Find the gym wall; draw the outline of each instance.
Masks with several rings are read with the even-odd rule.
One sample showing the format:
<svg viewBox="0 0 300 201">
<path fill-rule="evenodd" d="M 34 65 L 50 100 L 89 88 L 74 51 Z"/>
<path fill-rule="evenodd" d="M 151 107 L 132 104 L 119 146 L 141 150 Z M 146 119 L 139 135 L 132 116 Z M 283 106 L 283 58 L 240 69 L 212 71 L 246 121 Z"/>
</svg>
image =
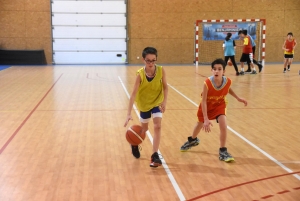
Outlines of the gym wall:
<svg viewBox="0 0 300 201">
<path fill-rule="evenodd" d="M 128 0 L 128 62 L 134 64 L 141 63 L 141 59 L 136 58 L 141 57 L 141 53 L 144 47 L 149 46 L 153 46 L 157 48 L 159 52 L 159 63 L 183 63 L 192 64 L 194 57 L 194 22 L 198 19 L 229 19 L 264 18 L 267 20 L 266 41 L 266 62 L 283 62 L 283 51 L 281 48 L 287 33 L 291 31 L 298 40 L 294 61 L 300 61 L 300 54 L 297 49 L 300 48 L 300 0 L 229 0 L 225 1 L 213 0 Z M 1 0 L 0 9 L 0 49 L 26 49 L 31 50 L 44 48 L 48 64 L 52 64 L 52 46 L 51 29 L 50 0 Z"/>
<path fill-rule="evenodd" d="M 48 64 L 52 64 L 52 50 L 51 27 L 50 4 L 50 0 L 1 0 L 0 7 L 0 49 L 19 50 L 31 50 L 44 49 L 45 51 L 46 59 Z"/>
<path fill-rule="evenodd" d="M 299 43 L 296 51 L 294 61 L 300 61 L 300 51 L 297 50 L 300 46 L 300 0 L 228 0 L 224 1 L 216 0 L 153 0 L 149 1 L 135 0 L 130 0 L 129 3 L 129 63 L 141 63 L 136 56 L 141 56 L 141 52 L 145 46 L 155 46 L 158 50 L 159 55 L 158 57 L 159 63 L 192 63 L 194 59 L 194 24 L 197 19 L 233 19 L 262 18 L 266 19 L 266 62 L 283 62 L 283 52 L 282 47 L 286 34 L 291 31 Z"/>
</svg>

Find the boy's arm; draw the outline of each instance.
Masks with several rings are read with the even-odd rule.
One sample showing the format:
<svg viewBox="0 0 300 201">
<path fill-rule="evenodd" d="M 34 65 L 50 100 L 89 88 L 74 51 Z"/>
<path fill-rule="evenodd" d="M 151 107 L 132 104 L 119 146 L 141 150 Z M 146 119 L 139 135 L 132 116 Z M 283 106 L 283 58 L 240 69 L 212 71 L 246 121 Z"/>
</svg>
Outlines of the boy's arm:
<svg viewBox="0 0 300 201">
<path fill-rule="evenodd" d="M 208 90 L 206 84 L 204 84 L 203 88 L 202 97 L 202 103 L 201 101 L 202 110 L 204 119 L 203 130 L 204 128 L 205 132 L 209 132 L 211 131 L 210 126 L 212 126 L 212 124 L 209 120 L 207 113 L 207 96 Z"/>
<path fill-rule="evenodd" d="M 283 50 L 288 51 L 290 50 L 286 49 L 285 45 L 286 47 L 286 41 L 284 41 L 282 48 Z"/>
<path fill-rule="evenodd" d="M 294 50 L 297 44 L 296 40 L 294 38 L 294 48 L 293 46 Z"/>
<path fill-rule="evenodd" d="M 167 83 L 166 74 L 164 68 L 162 68 L 162 81 L 163 87 L 164 99 L 161 105 L 160 104 L 160 109 L 162 113 L 164 113 L 166 108 L 166 105 L 168 97 L 168 87 Z"/>
<path fill-rule="evenodd" d="M 136 78 L 136 79 L 133 89 L 132 93 L 130 97 L 128 108 L 126 121 L 125 122 L 124 127 L 126 127 L 129 121 L 132 120 L 131 111 L 133 107 L 134 99 L 135 101 L 136 94 L 140 85 L 141 79 L 139 73 Z"/>
<path fill-rule="evenodd" d="M 247 101 L 244 99 L 237 96 L 231 88 L 229 90 L 229 94 L 233 96 L 235 98 L 240 102 L 243 102 L 246 107 L 247 105 Z"/>
</svg>

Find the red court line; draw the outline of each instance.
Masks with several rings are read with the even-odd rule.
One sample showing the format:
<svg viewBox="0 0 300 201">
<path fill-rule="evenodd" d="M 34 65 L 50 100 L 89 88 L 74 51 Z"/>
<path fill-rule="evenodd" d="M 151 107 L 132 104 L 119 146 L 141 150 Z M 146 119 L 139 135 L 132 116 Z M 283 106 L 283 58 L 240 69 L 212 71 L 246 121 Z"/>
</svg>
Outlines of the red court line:
<svg viewBox="0 0 300 201">
<path fill-rule="evenodd" d="M 28 115 L 19 126 L 14 132 L 12 135 L 2 147 L 0 150 L 0 154 L 2 154 L 2 153 L 10 143 L 16 135 L 21 129 L 31 116 L 36 110 L 38 107 L 43 101 L 59 80 L 62 76 L 63 75 L 62 73 L 59 77 L 54 83 L 51 87 L 42 98 L 38 103 Z"/>
<path fill-rule="evenodd" d="M 200 75 L 202 77 L 203 77 L 207 78 L 208 76 L 203 75 L 199 73 L 195 72 L 195 74 Z"/>
<path fill-rule="evenodd" d="M 290 192 L 289 190 L 285 190 L 283 191 L 276 193 L 278 194 L 282 194 Z"/>
<path fill-rule="evenodd" d="M 266 199 L 274 196 L 275 195 L 269 195 L 262 197 L 262 199 Z"/>
<path fill-rule="evenodd" d="M 187 200 L 185 201 L 191 201 L 196 200 L 201 198 L 206 197 L 213 194 L 224 191 L 230 189 L 245 185 L 252 183 L 258 182 L 260 181 L 272 179 L 276 178 L 290 175 L 295 174 L 299 174 L 300 172 L 300 171 L 295 172 L 289 173 L 273 176 L 264 178 L 251 181 L 246 182 L 239 184 L 231 186 L 217 190 L 201 195 Z M 296 190 L 295 187 L 294 189 Z M 299 188 L 300 190 L 300 187 Z"/>
</svg>

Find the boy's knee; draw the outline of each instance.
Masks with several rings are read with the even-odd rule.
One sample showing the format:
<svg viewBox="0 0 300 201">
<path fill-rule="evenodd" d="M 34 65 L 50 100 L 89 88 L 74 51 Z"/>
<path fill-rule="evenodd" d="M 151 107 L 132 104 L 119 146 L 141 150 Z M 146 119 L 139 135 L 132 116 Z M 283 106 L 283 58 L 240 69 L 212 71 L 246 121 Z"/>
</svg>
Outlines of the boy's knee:
<svg viewBox="0 0 300 201">
<path fill-rule="evenodd" d="M 155 131 L 156 130 L 160 130 L 161 128 L 161 123 L 155 123 L 154 126 Z"/>
</svg>

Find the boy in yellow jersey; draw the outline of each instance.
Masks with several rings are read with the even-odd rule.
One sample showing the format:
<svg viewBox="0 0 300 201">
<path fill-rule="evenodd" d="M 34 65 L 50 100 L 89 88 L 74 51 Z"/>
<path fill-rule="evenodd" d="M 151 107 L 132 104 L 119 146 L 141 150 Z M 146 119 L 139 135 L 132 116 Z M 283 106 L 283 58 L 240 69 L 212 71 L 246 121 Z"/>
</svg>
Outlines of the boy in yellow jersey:
<svg viewBox="0 0 300 201">
<path fill-rule="evenodd" d="M 133 89 L 129 102 L 127 117 L 124 126 L 126 127 L 129 121 L 132 120 L 131 111 L 135 100 L 140 111 L 140 120 L 143 131 L 141 132 L 146 132 L 148 129 L 148 124 L 152 115 L 153 119 L 154 127 L 153 152 L 151 158 L 150 167 L 157 167 L 162 165 L 162 163 L 157 152 L 158 152 L 161 134 L 161 127 L 162 113 L 165 111 L 168 94 L 168 88 L 166 78 L 166 74 L 162 66 L 156 65 L 155 63 L 157 59 L 157 50 L 152 47 L 147 47 L 143 50 L 142 55 L 145 65 L 146 66 L 138 70 Z M 138 146 L 132 146 L 132 154 L 137 158 L 141 157 Z"/>
<path fill-rule="evenodd" d="M 286 67 L 288 67 L 287 70 L 290 71 L 290 66 L 292 63 L 294 52 L 294 50 L 297 44 L 296 40 L 293 38 L 293 34 L 294 33 L 290 32 L 287 34 L 287 38 L 284 43 L 282 47 L 282 48 L 284 51 L 284 69 L 283 73 L 286 73 Z"/>
</svg>

